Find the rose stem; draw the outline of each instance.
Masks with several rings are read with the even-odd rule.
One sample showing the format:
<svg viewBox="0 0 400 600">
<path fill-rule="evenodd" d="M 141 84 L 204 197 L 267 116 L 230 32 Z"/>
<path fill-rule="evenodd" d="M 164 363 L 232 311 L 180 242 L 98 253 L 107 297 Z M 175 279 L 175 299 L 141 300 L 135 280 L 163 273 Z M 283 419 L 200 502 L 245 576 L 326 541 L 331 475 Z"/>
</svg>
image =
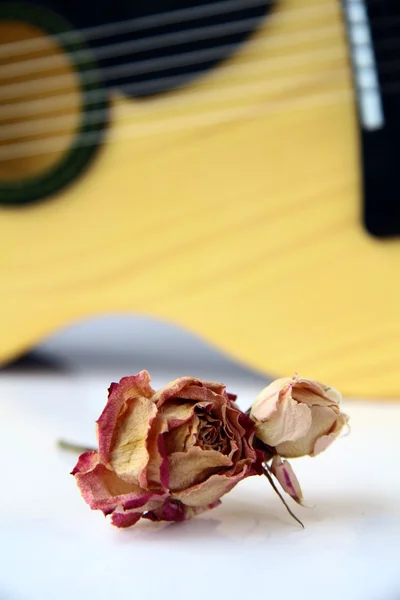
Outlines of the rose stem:
<svg viewBox="0 0 400 600">
<path fill-rule="evenodd" d="M 72 452 L 81 454 L 82 453 L 89 451 L 93 451 L 96 449 L 92 448 L 83 446 L 71 443 L 64 440 L 58 440 L 57 443 L 58 447 L 65 450 Z"/>
<path fill-rule="evenodd" d="M 299 518 L 295 515 L 286 502 L 284 498 L 276 486 L 272 478 L 271 474 L 267 465 L 263 465 L 263 470 L 265 475 L 268 479 L 272 487 L 281 500 L 288 512 L 292 517 L 295 520 L 301 525 L 303 529 L 305 529 L 304 525 Z"/>
</svg>

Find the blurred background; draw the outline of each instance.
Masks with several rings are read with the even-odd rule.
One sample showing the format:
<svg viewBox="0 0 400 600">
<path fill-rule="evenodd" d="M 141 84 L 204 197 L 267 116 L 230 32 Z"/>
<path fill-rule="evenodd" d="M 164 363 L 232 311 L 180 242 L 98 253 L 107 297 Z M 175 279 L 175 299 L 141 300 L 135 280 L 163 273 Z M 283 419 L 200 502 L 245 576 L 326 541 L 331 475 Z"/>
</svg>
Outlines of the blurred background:
<svg viewBox="0 0 400 600">
<path fill-rule="evenodd" d="M 194 3 L 181 0 L 117 1 L 96 7 L 55 0 L 0 2 L 0 293 L 0 358 L 3 369 L 38 365 L 42 360 L 79 365 L 121 363 L 130 373 L 154 358 L 158 369 L 173 363 L 174 373 L 188 369 L 188 357 L 197 352 L 196 373 L 221 378 L 225 368 L 262 381 L 296 372 L 332 383 L 350 397 L 395 398 L 400 394 L 399 243 L 400 220 L 396 178 L 399 10 L 390 0 L 206 0 Z"/>
</svg>

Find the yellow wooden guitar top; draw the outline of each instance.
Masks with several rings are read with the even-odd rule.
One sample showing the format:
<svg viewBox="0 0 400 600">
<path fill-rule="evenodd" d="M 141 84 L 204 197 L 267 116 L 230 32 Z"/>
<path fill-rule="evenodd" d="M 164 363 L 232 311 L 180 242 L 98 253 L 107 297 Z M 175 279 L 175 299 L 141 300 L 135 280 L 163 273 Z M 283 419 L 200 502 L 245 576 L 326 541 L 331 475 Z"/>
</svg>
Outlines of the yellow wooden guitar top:
<svg viewBox="0 0 400 600">
<path fill-rule="evenodd" d="M 1 208 L 0 231 L 1 248 L 0 263 L 0 358 L 3 364 L 30 348 L 61 327 L 93 315 L 125 312 L 150 316 L 182 326 L 247 366 L 273 376 L 292 375 L 295 371 L 338 387 L 345 395 L 388 398 L 400 396 L 400 242 L 375 240 L 364 231 L 361 220 L 360 162 L 356 108 L 342 13 L 336 0 L 320 1 L 289 0 L 280 2 L 255 35 L 223 64 L 177 91 L 144 102 L 115 96 L 108 139 L 87 173 L 53 199 L 25 207 Z"/>
</svg>

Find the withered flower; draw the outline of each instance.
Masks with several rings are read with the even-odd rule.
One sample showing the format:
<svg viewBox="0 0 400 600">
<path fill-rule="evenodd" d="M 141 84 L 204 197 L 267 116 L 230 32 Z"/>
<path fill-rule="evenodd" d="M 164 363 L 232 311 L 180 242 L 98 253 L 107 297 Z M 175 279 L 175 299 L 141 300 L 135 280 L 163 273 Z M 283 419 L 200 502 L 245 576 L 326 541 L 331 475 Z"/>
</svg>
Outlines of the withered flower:
<svg viewBox="0 0 400 600">
<path fill-rule="evenodd" d="M 126 377 L 111 385 L 107 403 L 97 423 L 98 450 L 82 453 L 72 473 L 75 477 L 83 497 L 90 507 L 111 516 L 111 522 L 118 527 L 128 527 L 135 524 L 141 517 L 155 521 L 182 521 L 220 504 L 220 498 L 246 477 L 262 473 L 263 454 L 252 446 L 256 424 L 235 405 L 235 397 L 227 393 L 224 385 L 187 377 L 176 379 L 158 391 L 151 389 L 149 372 L 142 371 L 135 376 Z"/>
</svg>

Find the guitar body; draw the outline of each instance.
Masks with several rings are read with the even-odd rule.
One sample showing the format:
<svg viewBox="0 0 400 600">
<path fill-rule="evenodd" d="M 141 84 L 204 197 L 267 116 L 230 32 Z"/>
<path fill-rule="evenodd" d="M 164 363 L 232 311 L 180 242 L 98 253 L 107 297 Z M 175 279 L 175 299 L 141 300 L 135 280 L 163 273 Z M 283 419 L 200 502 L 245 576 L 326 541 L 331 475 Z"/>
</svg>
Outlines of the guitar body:
<svg viewBox="0 0 400 600">
<path fill-rule="evenodd" d="M 236 360 L 261 372 L 280 377 L 297 371 L 336 386 L 349 396 L 394 398 L 400 392 L 400 282 L 400 244 L 395 241 L 380 241 L 368 235 L 361 224 L 361 175 L 356 106 L 342 14 L 336 0 L 321 2 L 280 1 L 245 43 L 214 68 L 174 90 L 144 99 L 133 98 L 117 90 L 110 90 L 108 126 L 104 141 L 84 173 L 51 197 L 25 206 L 2 206 L 0 224 L 1 256 L 0 360 L 4 364 L 30 348 L 57 329 L 90 316 L 122 312 L 151 316 L 186 328 Z"/>
</svg>

